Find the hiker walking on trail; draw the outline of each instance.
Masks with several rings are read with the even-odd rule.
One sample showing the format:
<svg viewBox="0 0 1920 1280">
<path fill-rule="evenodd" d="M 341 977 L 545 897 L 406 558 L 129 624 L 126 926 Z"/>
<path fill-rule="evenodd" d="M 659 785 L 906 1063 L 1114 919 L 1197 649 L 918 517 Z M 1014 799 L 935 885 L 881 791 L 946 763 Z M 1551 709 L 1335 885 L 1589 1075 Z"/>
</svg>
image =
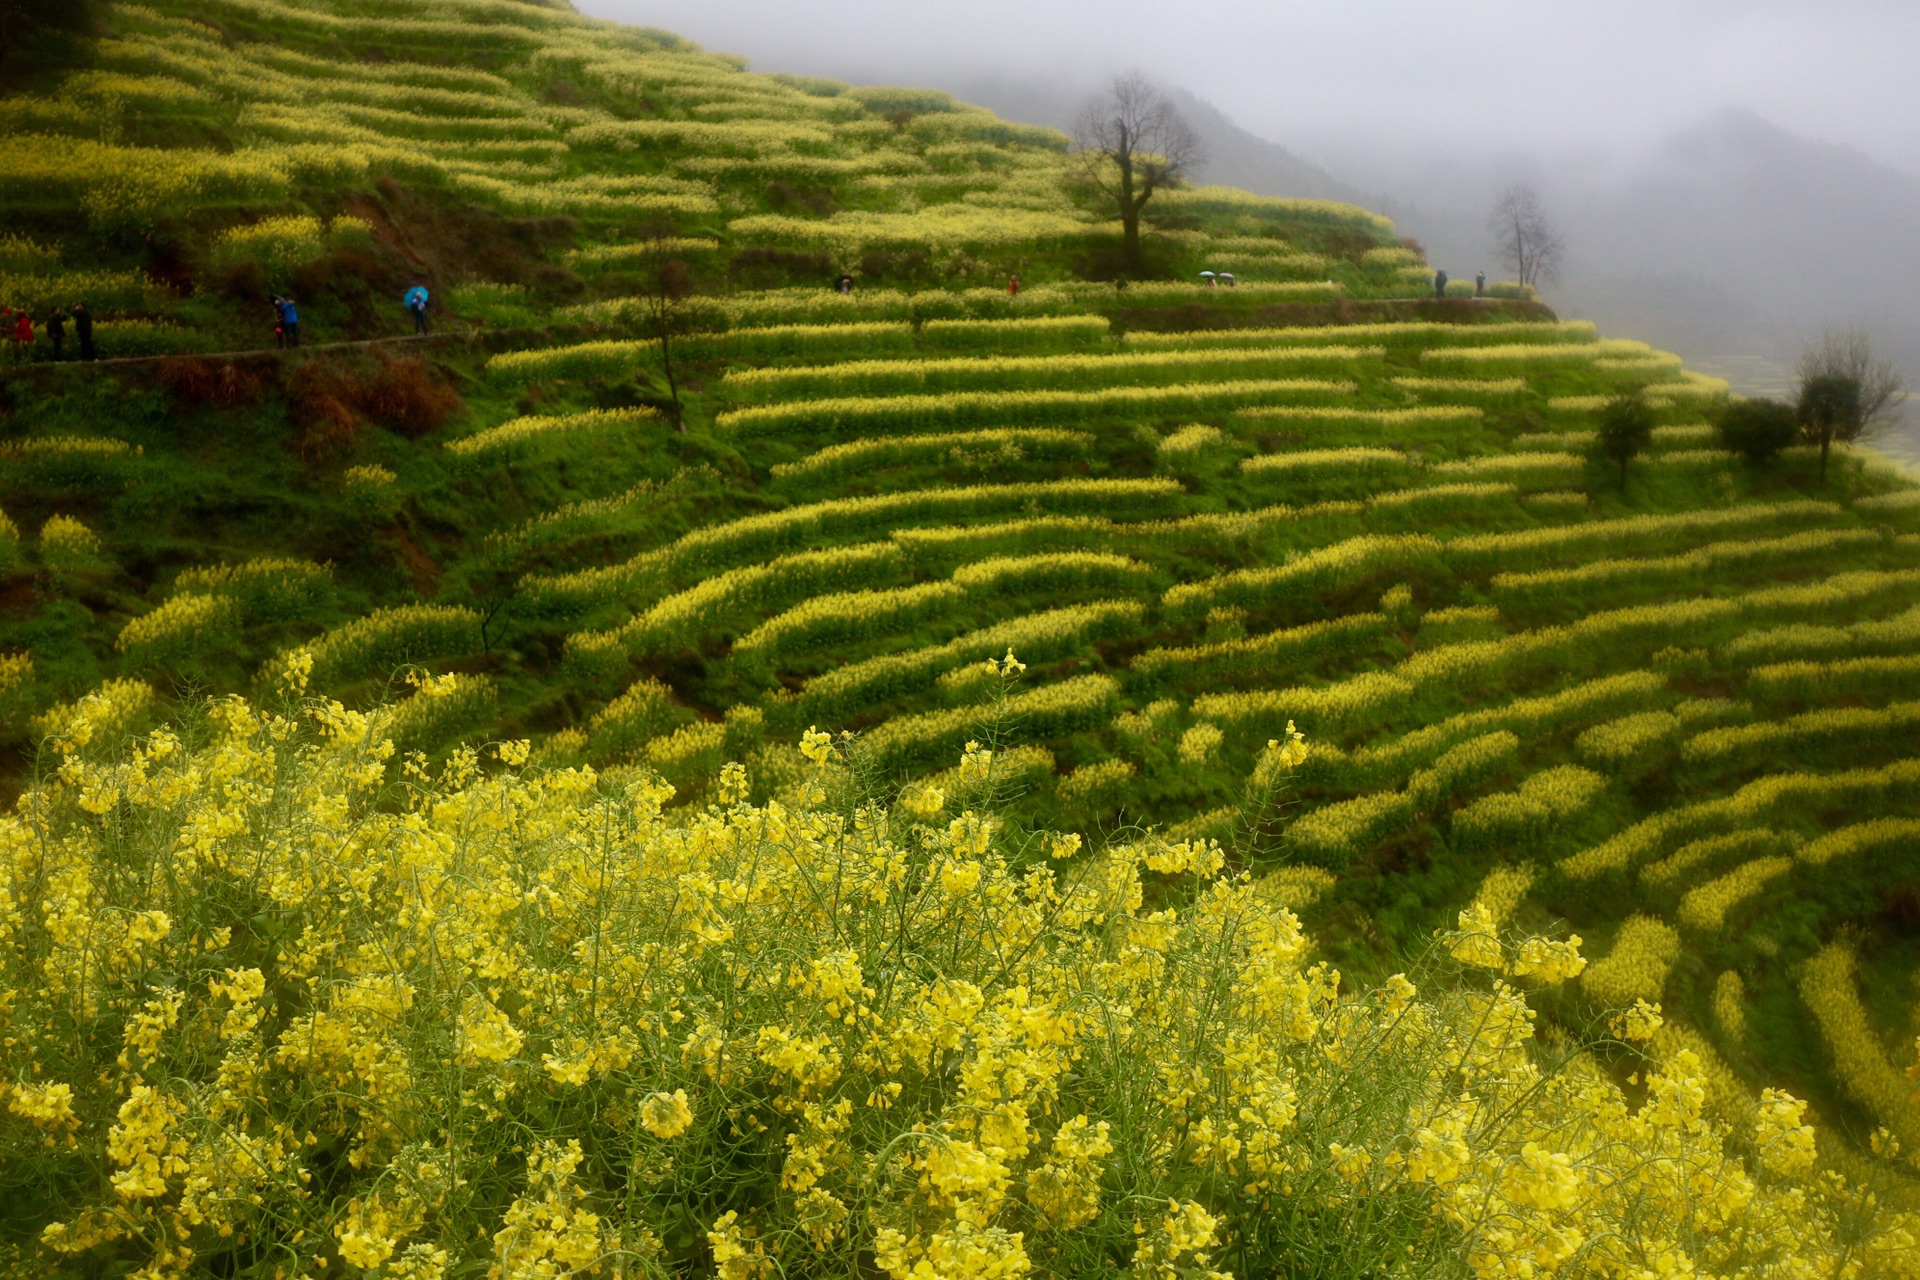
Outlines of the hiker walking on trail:
<svg viewBox="0 0 1920 1280">
<path fill-rule="evenodd" d="M 1435 297 L 1440 298 L 1445 298 L 1448 281 L 1448 275 L 1446 271 L 1438 270 L 1435 276 Z"/>
<path fill-rule="evenodd" d="M 299 346 L 299 317 L 295 300 L 290 296 L 285 296 L 278 299 L 277 304 L 281 327 L 284 337 L 284 345 L 290 349 Z"/>
<path fill-rule="evenodd" d="M 403 294 L 403 304 L 413 317 L 416 335 L 426 335 L 429 331 L 427 313 L 429 302 L 429 292 L 425 286 L 416 284 Z"/>
<path fill-rule="evenodd" d="M 93 341 L 93 319 L 85 301 L 74 303 L 72 310 L 72 317 L 79 346 L 81 361 L 91 361 L 95 359 L 95 351 Z"/>
<path fill-rule="evenodd" d="M 56 305 L 49 315 L 46 324 L 47 333 L 52 347 L 52 361 L 59 362 L 62 358 L 62 351 L 65 334 L 65 324 L 68 316 Z"/>
</svg>

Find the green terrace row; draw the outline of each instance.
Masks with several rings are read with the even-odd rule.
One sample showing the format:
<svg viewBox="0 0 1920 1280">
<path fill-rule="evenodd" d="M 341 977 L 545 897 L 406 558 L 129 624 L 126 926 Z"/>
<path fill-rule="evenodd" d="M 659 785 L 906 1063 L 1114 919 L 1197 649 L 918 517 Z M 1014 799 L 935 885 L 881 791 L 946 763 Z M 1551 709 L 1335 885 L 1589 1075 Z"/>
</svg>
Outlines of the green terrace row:
<svg viewBox="0 0 1920 1280">
<path fill-rule="evenodd" d="M 961 518 L 986 523 L 1038 504 L 1060 514 L 1161 519 L 1148 533 L 1192 549 L 1244 547 L 1242 554 L 1368 544 L 1359 529 L 1401 508 L 1414 520 L 1432 518 L 1432 502 L 1454 504 L 1451 514 L 1526 521 L 1517 508 L 1508 516 L 1486 500 L 1512 491 L 1473 485 L 1407 491 L 1364 503 L 1333 503 L 1174 519 L 1186 491 L 1172 479 L 1118 479 L 944 488 L 813 503 L 692 530 L 666 547 L 644 553 L 626 564 L 530 579 L 523 585 L 535 603 L 550 612 L 581 612 L 616 599 L 634 607 L 685 584 L 812 544 Z M 1605 555 L 1677 553 L 1734 534 L 1840 522 L 1845 510 L 1833 503 L 1799 500 L 1713 510 L 1583 521 L 1454 538 L 1446 546 L 1445 559 L 1459 573 L 1492 573 L 1505 563 L 1533 569 Z M 1188 594 L 1222 595 L 1260 594 L 1299 577 L 1303 569 L 1280 565 L 1250 569 Z M 1035 532 L 1025 520 L 968 539 L 978 552 L 1032 550 Z M 1121 550 L 1102 539 L 1088 545 Z M 1331 565 L 1342 562 L 1323 550 Z M 1064 537 L 1086 536 L 1076 528 Z"/>
<path fill-rule="evenodd" d="M 856 360 L 944 351 L 1002 355 L 1103 346 L 1110 332 L 1107 317 L 1083 313 L 1094 297 L 1069 286 L 1042 286 L 1012 298 L 993 290 L 931 295 L 896 293 L 877 299 L 815 291 L 797 296 L 779 291 L 712 303 L 710 317 L 696 311 L 693 322 L 727 329 L 689 334 L 676 343 L 691 356 L 758 365 L 769 360 L 802 358 Z M 1487 344 L 1503 349 L 1521 338 L 1537 349 L 1562 344 L 1577 352 L 1604 349 L 1589 323 L 1507 323 L 1461 326 L 1430 324 L 1333 325 L 1310 328 L 1128 333 L 1120 347 L 1137 358 L 1151 352 L 1193 355 L 1216 348 L 1245 349 L 1241 359 L 1259 360 L 1254 351 L 1321 347 L 1416 351 L 1434 344 Z M 489 360 L 489 375 L 508 383 L 621 376 L 654 359 L 654 341 L 609 340 L 504 353 Z M 645 303 L 615 300 L 562 309 L 559 318 L 608 324 L 645 318 Z M 829 372 L 754 370 L 745 378 L 832 377 Z M 1427 379 L 1431 389 L 1443 389 L 1439 379 Z M 1511 381 L 1496 384 L 1497 392 L 1511 388 Z"/>
</svg>

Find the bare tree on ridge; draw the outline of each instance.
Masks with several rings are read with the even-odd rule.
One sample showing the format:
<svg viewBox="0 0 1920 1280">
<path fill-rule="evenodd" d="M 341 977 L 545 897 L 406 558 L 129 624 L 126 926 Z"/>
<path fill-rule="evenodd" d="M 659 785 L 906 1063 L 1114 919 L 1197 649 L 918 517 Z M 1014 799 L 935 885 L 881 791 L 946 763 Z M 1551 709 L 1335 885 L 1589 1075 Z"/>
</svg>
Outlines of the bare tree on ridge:
<svg viewBox="0 0 1920 1280">
<path fill-rule="evenodd" d="M 1160 189 L 1178 185 L 1205 158 L 1201 142 L 1171 99 L 1137 70 L 1115 78 L 1108 87 L 1084 106 L 1074 127 L 1074 142 L 1086 179 L 1113 203 L 1123 227 L 1124 256 L 1130 270 L 1138 270 L 1141 262 L 1139 226 L 1142 209 Z"/>
<path fill-rule="evenodd" d="M 1565 242 L 1548 218 L 1537 193 L 1531 186 L 1521 184 L 1508 187 L 1499 197 L 1489 215 L 1488 225 L 1497 252 L 1520 284 L 1531 287 L 1556 278 L 1565 250 Z"/>
</svg>

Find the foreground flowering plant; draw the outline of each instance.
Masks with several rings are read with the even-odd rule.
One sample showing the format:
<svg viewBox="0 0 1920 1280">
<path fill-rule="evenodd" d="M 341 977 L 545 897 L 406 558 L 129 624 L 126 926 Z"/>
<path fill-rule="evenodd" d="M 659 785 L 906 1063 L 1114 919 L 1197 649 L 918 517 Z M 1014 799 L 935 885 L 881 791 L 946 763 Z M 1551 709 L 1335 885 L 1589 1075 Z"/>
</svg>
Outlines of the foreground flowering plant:
<svg viewBox="0 0 1920 1280">
<path fill-rule="evenodd" d="M 1796 1099 L 1769 1092 L 1754 1130 L 1735 1139 L 1705 1116 L 1697 1064 L 1683 1051 L 1622 1087 L 1590 1054 L 1539 1043 L 1523 988 L 1579 974 L 1578 941 L 1504 940 L 1484 913 L 1468 913 L 1444 949 L 1463 967 L 1431 994 L 1399 974 L 1375 990 L 1345 991 L 1273 890 L 1233 866 L 1218 844 L 1147 839 L 1097 852 L 1070 835 L 1023 835 L 930 786 L 911 787 L 896 808 L 854 798 L 840 745 L 809 732 L 798 785 L 760 805 L 739 765 L 724 769 L 706 808 L 669 810 L 670 789 L 648 774 L 525 770 L 525 743 L 455 753 L 437 772 L 393 757 L 386 720 L 307 698 L 298 666 L 277 712 L 228 699 L 183 729 L 116 746 L 85 699 L 47 747 L 56 772 L 0 824 L 0 945 L 4 945 L 0 1191 L 10 1208 L 5 1265 L 76 1274 L 442 1277 L 885 1275 L 892 1277 L 1397 1275 L 1668 1277 L 1920 1275 L 1914 1223 L 1827 1171 Z M 1269 746 L 1268 775 L 1298 766 L 1307 749 L 1295 734 Z M 991 778 L 992 752 L 970 747 L 965 778 Z M 1622 1026 L 1646 1034 L 1658 1013 L 1645 1007 Z"/>
</svg>

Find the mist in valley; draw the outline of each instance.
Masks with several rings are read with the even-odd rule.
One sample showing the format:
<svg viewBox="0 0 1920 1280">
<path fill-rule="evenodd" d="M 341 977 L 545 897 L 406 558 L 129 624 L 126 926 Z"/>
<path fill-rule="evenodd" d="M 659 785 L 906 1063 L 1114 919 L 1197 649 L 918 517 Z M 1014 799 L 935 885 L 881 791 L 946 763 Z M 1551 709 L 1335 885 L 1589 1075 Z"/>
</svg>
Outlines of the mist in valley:
<svg viewBox="0 0 1920 1280">
<path fill-rule="evenodd" d="M 1176 7 L 1125 0 L 957 0 L 933 7 L 866 0 L 583 0 L 592 15 L 659 26 L 751 61 L 756 69 L 941 87 L 1013 119 L 1067 128 L 1083 99 L 1116 71 L 1137 67 L 1174 90 L 1209 152 L 1199 178 L 1272 194 L 1350 200 L 1388 214 L 1454 277 L 1506 278 L 1485 223 L 1497 193 L 1518 181 L 1534 186 L 1568 245 L 1562 270 L 1542 291 L 1562 316 L 1593 318 L 1607 333 L 1668 347 L 1748 393 L 1784 393 L 1800 348 L 1825 326 L 1865 327 L 1914 380 L 1920 380 L 1920 99 L 1910 91 L 1911 57 L 1920 44 L 1920 8 L 1893 0 L 1804 5 L 1783 0 L 1531 5 L 1514 0 L 1321 7 L 1299 1 L 1196 0 Z M 1920 462 L 1920 415 L 1911 412 L 1882 448 Z"/>
</svg>

